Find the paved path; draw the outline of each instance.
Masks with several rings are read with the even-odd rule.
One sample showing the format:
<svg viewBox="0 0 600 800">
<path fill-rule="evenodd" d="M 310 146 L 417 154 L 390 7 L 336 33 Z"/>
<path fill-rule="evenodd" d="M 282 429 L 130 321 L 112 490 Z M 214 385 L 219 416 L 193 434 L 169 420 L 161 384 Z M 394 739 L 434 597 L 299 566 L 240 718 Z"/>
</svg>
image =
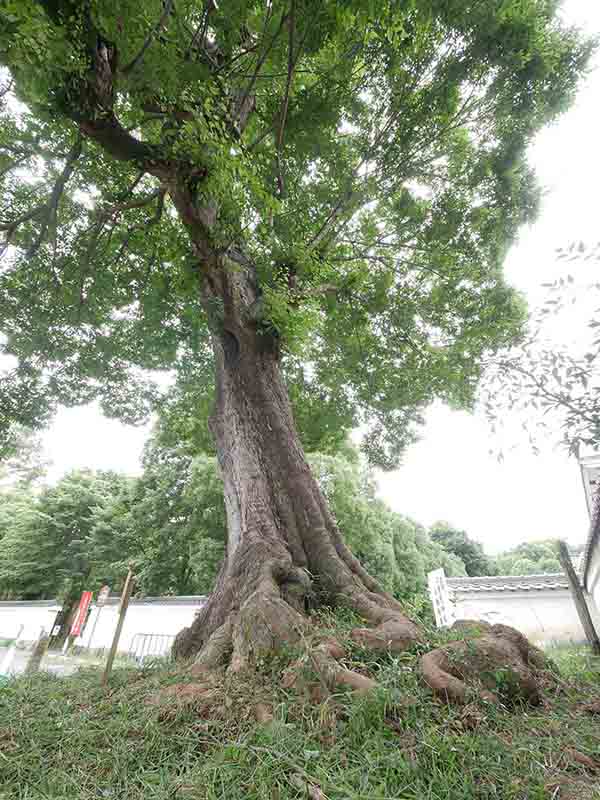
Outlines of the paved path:
<svg viewBox="0 0 600 800">
<path fill-rule="evenodd" d="M 60 675 L 69 675 L 76 671 L 80 664 L 77 660 L 66 658 L 61 655 L 52 654 L 46 655 L 42 664 L 42 670 L 48 671 Z M 22 673 L 25 669 L 28 660 L 31 654 L 29 651 L 21 651 L 17 650 L 11 665 L 11 672 L 18 674 Z M 0 647 L 0 664 L 1 664 L 7 651 L 6 647 Z"/>
</svg>

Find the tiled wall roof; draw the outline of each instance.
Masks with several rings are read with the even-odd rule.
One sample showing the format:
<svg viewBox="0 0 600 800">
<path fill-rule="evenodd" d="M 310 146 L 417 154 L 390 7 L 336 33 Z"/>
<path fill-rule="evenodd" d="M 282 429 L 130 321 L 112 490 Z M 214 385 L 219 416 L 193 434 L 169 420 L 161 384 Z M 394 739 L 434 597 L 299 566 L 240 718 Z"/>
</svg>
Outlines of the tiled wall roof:
<svg viewBox="0 0 600 800">
<path fill-rule="evenodd" d="M 462 593 L 542 591 L 553 590 L 567 590 L 569 586 L 564 573 L 518 576 L 495 576 L 483 577 L 447 578 L 447 584 L 452 591 Z"/>
</svg>

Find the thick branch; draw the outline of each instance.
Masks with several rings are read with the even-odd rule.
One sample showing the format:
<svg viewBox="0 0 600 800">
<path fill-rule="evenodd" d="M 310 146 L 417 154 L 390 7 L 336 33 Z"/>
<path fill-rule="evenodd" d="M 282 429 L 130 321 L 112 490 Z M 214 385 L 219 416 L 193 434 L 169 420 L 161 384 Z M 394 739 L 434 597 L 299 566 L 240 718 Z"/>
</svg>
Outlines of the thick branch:
<svg viewBox="0 0 600 800">
<path fill-rule="evenodd" d="M 27 258 L 32 257 L 39 248 L 46 236 L 48 228 L 55 225 L 59 206 L 65 187 L 75 168 L 75 164 L 82 152 L 82 137 L 78 135 L 74 144 L 67 156 L 65 165 L 55 184 L 47 201 L 37 206 L 14 220 L 0 225 L 0 230 L 6 231 L 6 244 L 9 244 L 14 234 L 20 225 L 37 217 L 42 217 L 42 223 L 39 231 L 35 239 L 28 249 Z"/>
<path fill-rule="evenodd" d="M 134 161 L 154 175 L 161 159 L 157 147 L 141 142 L 126 131 L 112 113 L 108 118 L 91 120 L 82 118 L 77 114 L 72 117 L 78 122 L 81 132 L 101 146 L 109 155 L 119 161 Z"/>
<path fill-rule="evenodd" d="M 295 0 L 291 0 L 289 27 L 288 64 L 286 86 L 280 116 L 280 121 L 276 147 L 277 153 L 278 181 L 278 189 L 281 197 L 284 192 L 284 181 L 281 160 L 285 128 L 289 102 L 290 91 L 294 70 L 297 61 L 294 57 L 293 51 L 294 45 L 295 21 Z"/>
<path fill-rule="evenodd" d="M 272 48 L 280 35 L 287 18 L 285 11 L 281 17 L 277 30 L 258 59 L 254 72 L 248 86 L 241 97 L 237 105 L 238 109 L 242 110 L 246 108 L 247 103 L 253 91 L 256 81 L 259 77 L 260 71 Z M 266 30 L 270 16 L 270 12 L 266 16 L 264 30 Z"/>
</svg>

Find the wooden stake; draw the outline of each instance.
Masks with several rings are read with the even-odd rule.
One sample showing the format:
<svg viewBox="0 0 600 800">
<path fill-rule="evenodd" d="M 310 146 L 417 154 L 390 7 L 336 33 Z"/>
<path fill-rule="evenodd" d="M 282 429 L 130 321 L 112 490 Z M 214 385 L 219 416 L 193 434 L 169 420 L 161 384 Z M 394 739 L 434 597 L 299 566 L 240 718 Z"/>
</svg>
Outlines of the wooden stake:
<svg viewBox="0 0 600 800">
<path fill-rule="evenodd" d="M 558 550 L 559 560 L 567 578 L 571 592 L 583 629 L 594 654 L 600 656 L 600 641 L 590 614 L 584 591 L 576 574 L 565 542 L 561 541 L 558 544 Z"/>
<path fill-rule="evenodd" d="M 106 685 L 111 672 L 118 645 L 129 603 L 134 583 L 133 571 L 130 566 L 122 593 L 120 603 L 118 620 L 113 639 L 101 681 L 101 685 Z"/>
<path fill-rule="evenodd" d="M 39 671 L 43 659 L 47 651 L 50 638 L 43 627 L 42 627 L 37 641 L 25 669 L 25 674 L 30 675 Z"/>
</svg>

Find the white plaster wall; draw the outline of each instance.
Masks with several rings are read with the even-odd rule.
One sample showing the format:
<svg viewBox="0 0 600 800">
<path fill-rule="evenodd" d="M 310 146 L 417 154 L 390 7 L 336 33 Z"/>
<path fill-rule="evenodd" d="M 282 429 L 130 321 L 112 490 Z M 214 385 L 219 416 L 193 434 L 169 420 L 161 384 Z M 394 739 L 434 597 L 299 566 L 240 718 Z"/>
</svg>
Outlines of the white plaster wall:
<svg viewBox="0 0 600 800">
<path fill-rule="evenodd" d="M 30 642 L 37 641 L 42 626 L 49 633 L 60 608 L 53 600 L 46 603 L 30 603 L 26 601 L 0 601 L 0 639 L 15 639 L 21 625 L 25 626 L 20 638 L 21 641 Z"/>
<path fill-rule="evenodd" d="M 546 646 L 555 643 L 579 643 L 587 641 L 569 590 L 561 590 L 518 592 L 461 593 L 455 590 L 454 597 L 456 619 L 478 619 L 492 623 L 501 623 L 513 626 L 537 644 Z"/>
<path fill-rule="evenodd" d="M 588 570 L 587 575 L 586 587 L 592 602 L 589 602 L 590 610 L 596 626 L 597 631 L 600 633 L 600 539 L 598 539 L 592 553 Z"/>
<path fill-rule="evenodd" d="M 139 634 L 160 634 L 174 636 L 183 628 L 190 625 L 204 603 L 197 598 L 191 598 L 189 602 L 169 600 L 162 598 L 149 602 L 131 601 L 126 617 L 118 648 L 119 652 L 129 652 L 134 635 Z M 60 608 L 55 602 L 0 601 L 0 639 L 12 639 L 17 636 L 20 626 L 25 625 L 20 639 L 31 643 L 37 639 L 42 625 L 49 633 Z M 100 609 L 93 604 L 81 636 L 76 641 L 77 646 L 94 649 L 107 648 L 111 645 L 118 618 L 118 601 L 112 600 Z"/>
<path fill-rule="evenodd" d="M 197 612 L 203 607 L 197 600 L 186 603 L 178 603 L 158 600 L 153 602 L 130 602 L 118 647 L 119 652 L 129 652 L 133 638 L 137 634 L 158 634 L 174 636 L 183 628 L 191 624 Z M 93 649 L 107 648 L 111 645 L 118 618 L 118 604 L 114 602 L 99 608 L 93 606 L 82 634 L 76 642 L 77 646 Z"/>
</svg>

